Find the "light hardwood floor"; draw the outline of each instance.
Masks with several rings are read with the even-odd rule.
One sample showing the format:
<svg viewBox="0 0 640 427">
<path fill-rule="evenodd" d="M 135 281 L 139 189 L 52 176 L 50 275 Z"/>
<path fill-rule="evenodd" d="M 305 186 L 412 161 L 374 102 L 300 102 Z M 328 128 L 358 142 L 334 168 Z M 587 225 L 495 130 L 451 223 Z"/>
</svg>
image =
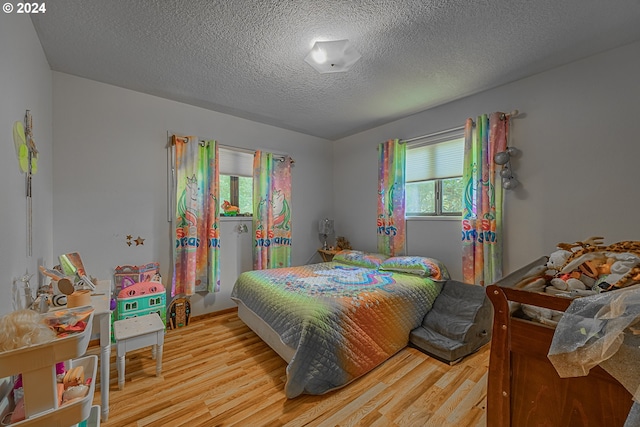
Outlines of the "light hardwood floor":
<svg viewBox="0 0 640 427">
<path fill-rule="evenodd" d="M 283 393 L 287 364 L 241 321 L 235 311 L 192 321 L 187 327 L 167 331 L 164 348 L 162 377 L 156 377 L 150 348 L 127 353 L 125 385 L 124 390 L 118 390 L 114 350 L 111 357 L 110 418 L 101 427 L 150 426 L 353 426 L 393 426 L 482 427 L 486 425 L 486 398 L 489 345 L 452 367 L 411 348 L 405 348 L 373 371 L 343 388 L 322 396 L 303 396 L 288 400 Z M 100 392 L 96 390 L 94 404 L 100 405 Z M 92 347 L 89 351 L 97 354 L 98 348 Z"/>
</svg>

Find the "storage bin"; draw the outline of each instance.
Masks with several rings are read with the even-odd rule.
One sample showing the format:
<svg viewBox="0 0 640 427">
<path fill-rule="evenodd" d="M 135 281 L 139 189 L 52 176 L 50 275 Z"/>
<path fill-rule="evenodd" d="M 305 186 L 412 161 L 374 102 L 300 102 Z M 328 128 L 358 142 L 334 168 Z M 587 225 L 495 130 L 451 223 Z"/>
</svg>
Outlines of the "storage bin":
<svg viewBox="0 0 640 427">
<path fill-rule="evenodd" d="M 22 374 L 26 419 L 11 425 L 17 427 L 68 427 L 89 418 L 93 399 L 97 370 L 97 356 L 88 356 L 77 358 L 85 353 L 90 339 L 93 319 L 93 311 L 87 320 L 87 326 L 83 332 L 73 334 L 45 343 L 21 348 L 0 353 L 0 377 Z M 56 382 L 56 364 L 63 361 L 67 362 L 68 368 L 83 366 L 85 373 L 85 378 L 91 377 L 92 379 L 87 395 L 79 400 L 58 406 L 58 398 Z"/>
</svg>

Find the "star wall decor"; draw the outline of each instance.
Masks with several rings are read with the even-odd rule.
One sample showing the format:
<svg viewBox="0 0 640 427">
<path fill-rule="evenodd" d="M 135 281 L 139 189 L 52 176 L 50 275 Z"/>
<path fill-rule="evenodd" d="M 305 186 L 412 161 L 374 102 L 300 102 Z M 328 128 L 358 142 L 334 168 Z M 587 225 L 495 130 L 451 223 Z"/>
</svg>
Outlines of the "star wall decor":
<svg viewBox="0 0 640 427">
<path fill-rule="evenodd" d="M 132 235 L 127 235 L 126 238 L 126 243 L 128 246 L 132 246 L 132 245 L 135 241 L 136 246 L 144 245 L 144 243 L 145 239 L 139 236 L 135 239 L 133 239 Z"/>
</svg>

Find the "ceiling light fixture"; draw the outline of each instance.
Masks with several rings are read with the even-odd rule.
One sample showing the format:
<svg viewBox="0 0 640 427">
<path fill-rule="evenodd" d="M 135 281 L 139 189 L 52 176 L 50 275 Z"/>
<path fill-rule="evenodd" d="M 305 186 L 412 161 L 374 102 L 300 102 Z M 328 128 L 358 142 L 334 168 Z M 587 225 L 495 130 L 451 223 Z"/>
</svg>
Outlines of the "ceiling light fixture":
<svg viewBox="0 0 640 427">
<path fill-rule="evenodd" d="M 320 73 L 328 73 L 343 72 L 347 71 L 359 60 L 361 56 L 357 50 L 351 46 L 348 40 L 338 40 L 336 41 L 319 41 L 315 43 L 309 54 L 305 57 L 305 61 Z"/>
</svg>

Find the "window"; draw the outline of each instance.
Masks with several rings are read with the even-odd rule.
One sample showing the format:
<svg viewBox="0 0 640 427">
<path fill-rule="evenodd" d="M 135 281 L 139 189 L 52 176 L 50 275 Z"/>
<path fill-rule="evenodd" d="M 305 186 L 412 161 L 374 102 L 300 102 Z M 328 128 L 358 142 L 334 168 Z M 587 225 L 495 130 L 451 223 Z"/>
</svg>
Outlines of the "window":
<svg viewBox="0 0 640 427">
<path fill-rule="evenodd" d="M 462 200 L 464 189 L 463 177 L 464 139 L 464 130 L 455 130 L 442 132 L 408 143 L 406 157 L 406 184 L 405 193 L 407 217 L 434 216 L 459 216 L 462 212 Z"/>
<path fill-rule="evenodd" d="M 239 207 L 238 215 L 251 216 L 253 211 L 253 154 L 245 152 L 221 147 L 219 150 L 219 166 L 220 170 L 219 177 L 219 194 L 220 212 L 221 216 L 225 216 L 222 204 L 227 200 L 231 205 Z"/>
</svg>

